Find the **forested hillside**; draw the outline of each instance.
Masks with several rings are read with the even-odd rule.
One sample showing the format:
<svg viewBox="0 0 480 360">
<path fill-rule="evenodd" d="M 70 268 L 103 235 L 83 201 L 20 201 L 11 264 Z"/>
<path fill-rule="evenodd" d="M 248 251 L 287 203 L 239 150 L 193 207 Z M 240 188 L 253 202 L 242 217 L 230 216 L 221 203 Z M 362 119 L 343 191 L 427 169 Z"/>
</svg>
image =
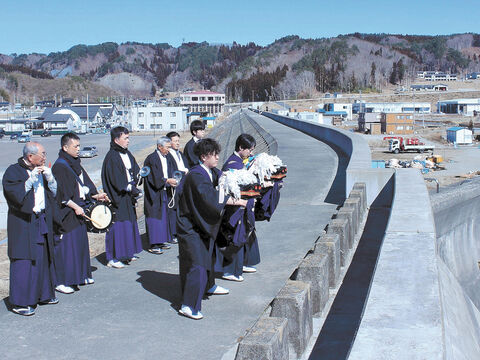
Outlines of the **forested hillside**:
<svg viewBox="0 0 480 360">
<path fill-rule="evenodd" d="M 118 95 L 151 96 L 163 91 L 179 91 L 187 89 L 208 89 L 225 92 L 231 101 L 278 99 L 314 96 L 324 92 L 343 91 L 378 91 L 387 87 L 413 81 L 417 70 L 440 70 L 460 75 L 473 71 L 480 71 L 480 35 L 468 33 L 445 36 L 429 36 L 355 33 L 332 38 L 304 39 L 293 35 L 282 38 L 265 47 L 259 46 L 252 42 L 247 44 L 216 45 L 205 43 L 185 43 L 177 48 L 165 43 L 151 44 L 128 42 L 120 44 L 106 43 L 92 46 L 77 45 L 66 51 L 47 54 L 20 54 L 0 55 L 0 97 L 11 98 L 51 97 L 55 94 L 67 97 L 77 97 L 85 91 L 93 91 L 100 96 Z M 49 83 L 45 89 L 32 83 Z"/>
</svg>

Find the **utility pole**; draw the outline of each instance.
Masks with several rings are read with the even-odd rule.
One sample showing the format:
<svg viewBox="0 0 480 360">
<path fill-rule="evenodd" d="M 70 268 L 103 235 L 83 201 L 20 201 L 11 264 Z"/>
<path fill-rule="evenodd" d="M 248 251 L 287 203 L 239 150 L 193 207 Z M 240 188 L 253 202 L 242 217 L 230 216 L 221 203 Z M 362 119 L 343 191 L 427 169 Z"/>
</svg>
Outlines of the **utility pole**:
<svg viewBox="0 0 480 360">
<path fill-rule="evenodd" d="M 89 105 L 88 107 L 89 101 L 89 97 L 87 92 L 87 96 L 86 99 L 87 99 L 86 103 L 87 107 L 86 105 L 86 110 L 87 122 L 86 120 L 87 128 L 87 132 L 88 134 L 89 124 Z"/>
</svg>

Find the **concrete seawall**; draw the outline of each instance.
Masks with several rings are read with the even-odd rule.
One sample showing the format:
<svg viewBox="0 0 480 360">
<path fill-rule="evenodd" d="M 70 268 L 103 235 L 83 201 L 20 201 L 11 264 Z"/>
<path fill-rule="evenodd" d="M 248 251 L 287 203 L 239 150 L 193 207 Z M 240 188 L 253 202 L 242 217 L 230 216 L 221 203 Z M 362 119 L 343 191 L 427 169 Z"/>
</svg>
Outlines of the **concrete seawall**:
<svg viewBox="0 0 480 360">
<path fill-rule="evenodd" d="M 439 287 L 435 250 L 435 237 L 433 219 L 428 193 L 423 179 L 419 171 L 414 169 L 400 169 L 395 172 L 391 214 L 377 261 L 374 275 L 360 326 L 348 359 L 443 359 L 443 345 Z"/>
<path fill-rule="evenodd" d="M 475 180 L 459 186 L 453 187 L 432 196 L 432 207 L 435 220 L 437 261 L 442 311 L 442 321 L 444 325 L 445 343 L 445 359 L 478 359 L 480 355 L 480 275 L 478 262 L 480 258 L 479 233 L 480 235 L 480 181 Z"/>
<path fill-rule="evenodd" d="M 475 255 L 464 270 L 460 264 L 466 249 L 458 249 L 458 258 L 450 254 L 451 244 L 436 243 L 434 216 L 424 181 L 418 170 L 412 169 L 370 169 L 370 151 L 367 144 L 353 134 L 333 127 L 307 122 L 267 113 L 261 113 L 274 120 L 301 131 L 331 146 L 339 155 L 339 164 L 332 188 L 336 194 L 329 199 L 341 205 L 355 182 L 366 183 L 369 214 L 352 260 L 343 271 L 345 275 L 331 306 L 310 358 L 333 359 L 407 359 L 475 358 L 464 354 L 461 358 L 460 346 L 454 347 L 455 342 L 462 345 L 466 342 L 467 353 L 479 354 L 477 341 L 465 340 L 466 333 L 474 333 L 473 338 L 478 339 L 478 312 L 473 304 L 471 291 L 465 291 L 462 305 L 457 298 L 451 306 L 463 306 L 465 314 L 458 319 L 445 311 L 445 305 L 452 301 L 452 275 L 437 256 L 437 251 L 449 254 L 447 262 L 454 263 L 469 275 L 466 280 L 471 288 L 478 280 L 473 272 L 478 256 L 477 248 L 471 250 L 472 244 L 467 246 Z M 476 231 L 470 220 L 469 227 L 462 232 Z M 436 219 L 449 229 L 451 222 Z M 457 209 L 458 217 L 462 219 L 462 210 Z M 467 328 L 461 325 L 465 320 L 469 324 Z M 456 322 L 455 327 L 446 322 Z M 469 313 L 473 320 L 466 320 Z"/>
</svg>

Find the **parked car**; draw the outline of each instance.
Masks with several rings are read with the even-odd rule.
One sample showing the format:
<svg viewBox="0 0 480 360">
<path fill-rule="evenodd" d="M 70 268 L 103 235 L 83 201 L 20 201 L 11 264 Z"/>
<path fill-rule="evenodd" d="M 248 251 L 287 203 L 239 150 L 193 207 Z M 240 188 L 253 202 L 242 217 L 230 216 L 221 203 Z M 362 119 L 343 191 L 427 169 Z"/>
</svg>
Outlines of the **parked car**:
<svg viewBox="0 0 480 360">
<path fill-rule="evenodd" d="M 19 142 L 17 143 L 25 143 L 30 141 L 31 139 L 29 135 L 21 135 L 22 136 L 19 136 L 17 141 Z"/>
<path fill-rule="evenodd" d="M 52 135 L 50 130 L 45 129 L 41 134 L 41 137 L 47 137 Z"/>
<path fill-rule="evenodd" d="M 10 140 L 14 140 L 18 139 L 19 135 L 18 133 L 12 133 L 10 136 Z"/>
<path fill-rule="evenodd" d="M 84 158 L 90 158 L 96 156 L 97 154 L 96 148 L 92 147 L 83 147 L 80 151 L 79 153 L 79 157 Z"/>
</svg>

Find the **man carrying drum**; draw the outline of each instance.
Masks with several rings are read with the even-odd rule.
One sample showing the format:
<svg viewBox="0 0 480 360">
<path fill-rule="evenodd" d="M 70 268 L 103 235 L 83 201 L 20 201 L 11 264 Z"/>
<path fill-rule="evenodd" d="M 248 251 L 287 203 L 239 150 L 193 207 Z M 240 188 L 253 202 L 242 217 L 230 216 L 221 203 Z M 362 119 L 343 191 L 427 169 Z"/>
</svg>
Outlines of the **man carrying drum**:
<svg viewBox="0 0 480 360">
<path fill-rule="evenodd" d="M 61 138 L 61 148 L 56 161 L 52 169 L 54 175 L 57 180 L 57 191 L 56 200 L 60 207 L 62 223 L 55 238 L 55 266 L 57 282 L 56 290 L 62 293 L 69 294 L 74 292 L 73 287 L 85 284 L 93 284 L 90 262 L 89 246 L 86 226 L 84 220 L 84 206 L 93 199 L 99 201 L 109 201 L 107 194 L 103 193 L 99 194 L 95 186 L 85 170 L 81 165 L 79 156 L 80 146 L 80 138 L 74 133 L 66 133 Z"/>
</svg>

